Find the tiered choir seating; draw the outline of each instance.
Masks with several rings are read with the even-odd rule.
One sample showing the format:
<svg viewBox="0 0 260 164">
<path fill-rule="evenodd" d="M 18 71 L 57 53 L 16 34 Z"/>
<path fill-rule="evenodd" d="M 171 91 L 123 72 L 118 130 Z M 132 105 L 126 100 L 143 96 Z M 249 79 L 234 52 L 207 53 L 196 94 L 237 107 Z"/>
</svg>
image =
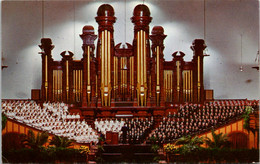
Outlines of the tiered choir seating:
<svg viewBox="0 0 260 164">
<path fill-rule="evenodd" d="M 236 119 L 239 119 L 246 109 L 246 106 L 252 106 L 253 110 L 257 110 L 259 105 L 259 101 L 231 100 L 227 101 L 216 101 L 207 103 L 202 107 L 196 104 L 187 104 L 181 105 L 179 111 L 173 115 L 169 114 L 168 116 L 163 118 L 159 125 L 149 136 L 158 138 L 160 143 L 166 143 L 171 142 L 183 136 L 188 135 L 193 135 L 201 133 L 225 124 Z"/>
<path fill-rule="evenodd" d="M 80 143 L 91 143 L 89 142 L 98 143 L 98 136 L 96 132 L 83 120 L 81 122 L 79 115 L 70 115 L 68 111 L 68 106 L 63 103 L 43 103 L 43 108 L 34 101 L 2 101 L 2 111 L 8 118 L 13 119 L 19 122 L 43 131 L 47 131 L 49 133 L 59 136 L 67 137 Z"/>
<path fill-rule="evenodd" d="M 251 106 L 256 111 L 259 107 L 259 100 L 229 100 L 208 102 L 203 105 L 192 104 L 185 103 L 187 104 L 180 105 L 178 112 L 169 115 L 164 117 L 157 124 L 153 118 L 154 117 L 140 118 L 124 118 L 118 119 L 114 118 L 106 119 L 96 119 L 94 122 L 94 129 L 84 120 L 80 119 L 80 115 L 70 115 L 68 109 L 68 105 L 64 103 L 53 103 L 47 102 L 43 103 L 42 107 L 34 101 L 26 100 L 15 100 L 17 101 L 4 100 L 2 103 L 2 111 L 8 118 L 19 122 L 43 131 L 46 131 L 54 135 L 66 137 L 80 143 L 92 143 L 97 144 L 100 133 L 104 135 L 109 131 L 118 132 L 120 136 L 120 142 L 122 142 L 121 128 L 124 125 L 128 127 L 127 138 L 128 143 L 138 144 L 143 143 L 150 137 L 157 137 L 160 143 L 166 143 L 171 142 L 185 135 L 195 135 L 210 130 L 213 126 L 214 128 L 223 125 L 242 117 L 241 116 L 246 110 L 247 106 Z"/>
</svg>

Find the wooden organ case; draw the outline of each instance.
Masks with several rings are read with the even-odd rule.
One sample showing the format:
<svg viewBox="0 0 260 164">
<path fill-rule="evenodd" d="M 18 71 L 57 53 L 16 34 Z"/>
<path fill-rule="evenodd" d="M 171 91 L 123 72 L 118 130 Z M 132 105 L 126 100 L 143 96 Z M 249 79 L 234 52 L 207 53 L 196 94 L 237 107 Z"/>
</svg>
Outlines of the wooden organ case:
<svg viewBox="0 0 260 164">
<path fill-rule="evenodd" d="M 149 35 L 149 24 L 152 20 L 149 9 L 146 5 L 142 4 L 136 6 L 131 19 L 134 25 L 134 37 L 132 45 L 128 43 L 115 45 L 114 40 L 114 30 L 113 25 L 116 21 L 114 10 L 112 6 L 108 4 L 104 4 L 98 8 L 96 20 L 98 24 L 98 35 L 94 35 L 94 29 L 91 25 L 83 27 L 83 32 L 80 36 L 83 42 L 83 58 L 80 60 L 73 60 L 74 53 L 65 51 L 61 53 L 62 61 L 54 61 L 51 52 L 54 47 L 50 38 L 42 38 L 40 47 L 42 51 L 42 78 L 41 97 L 43 101 L 61 101 L 84 108 L 103 109 L 101 108 L 109 109 L 118 107 L 117 103 L 131 103 L 130 107 L 136 110 L 146 108 L 152 109 L 161 108 L 165 109 L 173 105 L 186 102 L 199 103 L 203 103 L 205 99 L 203 79 L 203 60 L 204 56 L 203 52 L 206 47 L 203 39 L 197 39 L 192 43 L 193 59 L 189 62 L 185 62 L 182 58 L 186 55 L 182 52 L 174 52 L 172 61 L 165 61 L 163 52 L 165 35 L 163 27 L 159 26 L 155 26 Z M 97 45 L 93 44 L 97 38 Z"/>
</svg>

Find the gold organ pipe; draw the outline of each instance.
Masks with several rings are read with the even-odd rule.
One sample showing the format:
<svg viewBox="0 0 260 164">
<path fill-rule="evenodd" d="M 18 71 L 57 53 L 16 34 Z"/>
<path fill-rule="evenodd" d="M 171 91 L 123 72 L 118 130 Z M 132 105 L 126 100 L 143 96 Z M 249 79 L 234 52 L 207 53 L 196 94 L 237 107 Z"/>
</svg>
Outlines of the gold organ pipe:
<svg viewBox="0 0 260 164">
<path fill-rule="evenodd" d="M 117 89 L 118 87 L 118 58 L 116 58 L 116 73 L 117 71 L 116 75 L 116 79 Z"/>
<path fill-rule="evenodd" d="M 143 86 L 144 83 L 143 82 L 144 78 L 143 80 L 143 67 L 144 67 L 143 63 L 144 65 L 143 60 L 143 32 L 141 29 L 141 55 L 140 53 L 141 57 L 141 75 L 140 73 L 141 77 L 141 85 Z"/>
<path fill-rule="evenodd" d="M 180 85 L 179 87 L 180 83 L 180 63 L 181 62 L 177 61 L 177 90 L 178 94 L 177 92 L 177 98 L 179 102 L 180 94 L 179 96 L 180 92 L 179 94 L 180 89 Z"/>
<path fill-rule="evenodd" d="M 124 82 L 125 84 L 124 77 L 124 59 L 122 56 L 121 61 L 121 71 L 122 69 L 121 74 L 121 84 L 122 94 L 124 94 Z"/>
<path fill-rule="evenodd" d="M 76 99 L 77 97 L 76 101 L 78 101 L 79 97 L 79 70 L 76 70 L 76 83 L 77 87 L 76 94 Z"/>
<path fill-rule="evenodd" d="M 166 92 L 165 91 L 167 100 L 168 102 L 168 86 L 167 85 L 168 75 L 166 70 L 164 73 L 165 74 L 164 77 L 165 77 L 164 82 L 166 84 L 164 84 Z"/>
<path fill-rule="evenodd" d="M 120 73 L 120 93 L 122 93 L 122 82 L 123 84 L 122 77 L 122 72 L 123 74 L 122 65 L 122 56 L 120 59 L 120 64 L 119 69 L 121 70 Z"/>
<path fill-rule="evenodd" d="M 57 78 L 57 89 L 56 87 L 57 92 L 56 99 L 60 100 L 59 99 L 59 85 L 60 87 L 59 78 L 59 70 L 56 71 L 57 76 L 56 80 Z"/>
<path fill-rule="evenodd" d="M 111 63 L 110 64 L 111 60 L 110 58 L 111 56 L 111 51 L 110 47 L 111 43 L 109 42 L 111 42 L 110 37 L 110 32 L 106 31 L 108 32 L 108 46 L 107 44 L 108 50 L 108 64 L 107 62 L 108 70 L 108 75 L 107 73 L 108 77 L 108 83 L 110 86 L 111 78 L 111 67 L 110 69 Z M 110 94 L 110 89 L 109 91 L 109 96 Z"/>
<path fill-rule="evenodd" d="M 190 89 L 189 84 L 190 86 L 190 80 L 189 71 L 187 71 L 187 93 L 188 101 L 190 101 Z"/>
<path fill-rule="evenodd" d="M 76 81 L 77 85 L 77 102 L 79 98 L 79 94 L 80 82 L 79 70 L 77 70 L 77 80 L 76 78 L 77 82 Z"/>
<path fill-rule="evenodd" d="M 58 100 L 59 92 L 59 77 L 58 70 L 55 71 L 56 77 L 56 87 L 55 88 L 56 92 L 55 99 Z"/>
<path fill-rule="evenodd" d="M 87 62 L 88 66 L 88 85 L 90 85 L 90 48 L 88 45 L 87 49 L 88 59 L 88 64 Z"/>
<path fill-rule="evenodd" d="M 144 77 L 143 75 L 144 80 L 144 84 L 148 83 L 147 82 L 146 67 L 146 34 L 143 30 L 143 61 L 144 65 L 143 70 Z"/>
<path fill-rule="evenodd" d="M 189 96 L 189 80 L 190 82 L 189 75 L 189 71 L 187 71 L 187 101 L 190 101 Z"/>
<path fill-rule="evenodd" d="M 169 72 L 168 73 L 168 81 L 167 79 L 168 83 L 167 86 L 169 90 L 169 99 L 170 97 L 170 90 L 171 92 L 170 88 L 170 84 L 171 80 Z"/>
<path fill-rule="evenodd" d="M 53 81 L 51 82 L 53 83 L 52 86 L 53 86 L 52 93 L 53 98 L 55 101 L 55 93 L 56 95 L 55 91 L 56 93 L 55 88 L 56 86 L 55 79 L 56 81 L 55 76 L 55 70 L 53 70 L 52 73 L 53 80 L 52 78 Z"/>
<path fill-rule="evenodd" d="M 187 85 L 187 90 L 186 88 L 187 92 L 186 90 L 187 93 L 187 97 L 186 95 L 187 98 L 187 101 L 189 101 L 189 71 L 186 72 L 186 77 L 187 83 L 186 81 Z"/>
<path fill-rule="evenodd" d="M 69 92 L 69 72 L 68 59 L 66 62 L 66 87 L 67 95 L 67 99 L 68 101 L 68 97 L 69 95 L 68 96 Z"/>
<path fill-rule="evenodd" d="M 132 61 L 131 67 L 132 65 L 131 70 L 131 75 L 132 81 L 131 79 L 132 83 L 132 89 L 131 87 L 132 91 L 132 98 L 134 98 L 134 57 L 130 57 L 130 61 Z"/>
<path fill-rule="evenodd" d="M 130 91 L 129 89 L 130 95 L 132 94 L 131 90 L 132 86 L 132 61 L 130 56 L 129 61 L 130 65 L 129 63 L 130 69 L 129 67 L 130 71 L 129 69 L 129 76 L 130 74 L 129 79 L 129 85 Z"/>
<path fill-rule="evenodd" d="M 46 101 L 48 98 L 48 57 L 49 56 L 45 55 L 45 88 L 46 94 L 45 92 L 46 96 L 45 94 L 46 97 Z"/>
<path fill-rule="evenodd" d="M 193 101 L 193 72 L 191 70 L 191 101 Z"/>
<path fill-rule="evenodd" d="M 141 64 L 140 62 L 141 66 L 140 64 L 141 68 L 140 76 L 141 80 L 140 78 L 141 82 L 141 88 L 143 88 L 143 63 L 144 65 L 143 60 L 143 32 L 141 29 L 140 34 L 140 38 L 141 36 L 140 40 L 141 38 L 140 43 L 140 55 L 141 59 L 140 57 Z M 142 97 L 143 93 L 141 91 L 141 106 L 143 106 L 143 95 Z"/>
<path fill-rule="evenodd" d="M 104 92 L 104 31 L 102 31 L 101 46 L 101 101 L 103 105 L 104 102 L 104 98 L 103 100 L 104 96 L 103 94 Z"/>
<path fill-rule="evenodd" d="M 187 84 L 188 91 L 187 89 L 188 95 L 188 101 L 190 101 L 190 71 L 188 71 L 187 74 L 187 80 L 188 86 Z"/>
<path fill-rule="evenodd" d="M 181 75 L 179 75 L 180 71 L 179 73 L 180 65 L 178 60 L 177 62 L 177 90 L 179 90 L 179 84 L 180 80 L 179 76 Z"/>
<path fill-rule="evenodd" d="M 166 72 L 168 71 L 164 71 L 164 79 L 165 93 L 167 101 L 168 99 L 168 94 L 167 81 L 167 76 Z"/>
<path fill-rule="evenodd" d="M 80 71 L 76 70 L 76 80 L 77 90 L 76 94 L 77 93 L 76 95 L 77 97 L 76 101 L 78 101 L 79 89 L 79 72 Z"/>
<path fill-rule="evenodd" d="M 55 70 L 55 74 L 56 78 L 55 77 L 56 82 L 55 80 L 56 85 L 55 88 L 56 94 L 55 95 L 55 99 L 58 100 L 58 95 L 59 83 L 58 78 L 59 80 L 58 71 L 59 70 Z"/>
<path fill-rule="evenodd" d="M 201 84 L 200 83 L 200 56 L 198 56 L 198 84 Z M 199 85 L 199 86 L 200 86 L 201 85 Z"/>
<path fill-rule="evenodd" d="M 117 66 L 118 62 L 117 60 L 118 60 L 116 56 L 115 58 L 115 73 L 116 71 L 115 76 L 116 80 L 115 81 L 116 87 L 117 89 L 118 81 L 118 67 L 117 69 L 118 65 Z"/>
<path fill-rule="evenodd" d="M 76 102 L 78 99 L 78 70 L 74 70 L 76 71 L 76 80 L 75 78 L 76 84 Z"/>
<path fill-rule="evenodd" d="M 200 56 L 198 56 L 198 101 L 200 101 Z"/>
<path fill-rule="evenodd" d="M 147 88 L 147 81 L 146 70 L 145 72 L 146 68 L 146 52 L 145 37 L 145 33 L 143 30 L 143 65 L 144 63 L 143 70 L 143 74 L 142 79 L 143 77 L 144 92 L 144 100 L 143 105 L 146 105 L 146 95 L 148 94 L 147 91 L 146 86 Z"/>
<path fill-rule="evenodd" d="M 56 75 L 56 87 L 55 88 L 56 92 L 55 99 L 58 100 L 59 96 L 59 76 L 58 72 L 59 74 L 58 70 L 55 71 Z"/>
<path fill-rule="evenodd" d="M 148 93 L 147 88 L 147 79 L 146 64 L 146 34 L 144 30 L 143 33 L 143 50 L 144 48 L 143 59 L 144 65 L 143 69 L 143 73 L 144 77 L 143 75 L 144 81 L 144 105 L 146 106 L 147 97 Z"/>
<path fill-rule="evenodd" d="M 82 80 L 83 78 L 82 74 L 82 70 L 80 70 L 80 79 L 81 77 L 80 84 L 80 99 L 81 101 L 82 89 L 82 84 L 83 84 Z"/>
<path fill-rule="evenodd" d="M 125 69 L 123 72 L 123 79 L 124 83 L 123 87 L 125 88 Z M 123 58 L 123 69 L 125 65 L 125 58 Z M 125 91 L 124 90 L 124 92 L 125 92 Z"/>
<path fill-rule="evenodd" d="M 121 67 L 120 65 L 121 73 L 121 85 L 120 83 L 121 90 L 121 94 L 123 94 L 124 90 L 124 72 L 123 67 L 124 61 L 122 57 L 121 59 Z"/>
<path fill-rule="evenodd" d="M 186 80 L 185 76 L 186 74 L 185 73 L 187 72 L 183 71 L 183 95 L 184 101 L 186 101 L 185 96 L 186 98 L 186 85 L 185 84 Z"/>
<path fill-rule="evenodd" d="M 75 94 L 75 101 L 77 101 L 77 94 L 78 90 L 77 79 L 77 70 L 75 70 L 75 89 L 76 87 Z"/>
<path fill-rule="evenodd" d="M 87 85 L 87 97 L 88 95 L 87 100 L 89 104 L 90 100 L 90 95 L 91 91 L 90 78 L 91 77 L 90 74 L 90 46 L 87 46 L 87 53 L 88 57 L 87 55 L 88 61 L 87 60 L 88 67 L 87 65 L 88 69 L 87 72 L 88 76 Z M 83 74 L 83 71 L 82 72 Z"/>
<path fill-rule="evenodd" d="M 81 87 L 82 81 L 81 70 L 79 70 L 79 100 L 81 100 Z"/>
<path fill-rule="evenodd" d="M 125 91 L 127 94 L 127 77 L 128 79 L 127 74 L 127 70 L 125 70 Z M 128 69 L 127 64 L 127 58 L 125 58 L 125 64 L 127 69 Z"/>
<path fill-rule="evenodd" d="M 134 84 L 135 86 L 134 81 L 134 57 L 132 57 L 132 88 L 134 92 Z M 134 96 L 134 95 L 133 94 L 133 96 Z"/>
<path fill-rule="evenodd" d="M 57 87 L 56 88 L 56 94 L 57 92 L 56 97 L 57 101 L 59 98 L 59 70 L 56 70 L 56 77 L 57 75 L 56 79 L 56 83 Z"/>
<path fill-rule="evenodd" d="M 60 88 L 60 97 L 59 95 L 61 101 L 62 99 L 62 70 L 59 70 L 59 74 Z"/>
<path fill-rule="evenodd" d="M 67 84 L 66 82 L 67 86 L 67 90 L 69 87 L 69 72 L 68 59 L 66 62 L 66 80 Z"/>
<path fill-rule="evenodd" d="M 113 67 L 114 71 L 114 90 L 116 90 L 116 57 L 114 57 L 114 69 Z M 114 94 L 115 94 L 115 93 L 114 92 Z"/>
<path fill-rule="evenodd" d="M 57 100 L 58 94 L 58 72 L 59 71 L 55 70 L 55 100 Z"/>
<path fill-rule="evenodd" d="M 186 88 L 186 93 L 185 98 L 186 96 L 186 101 L 188 101 L 188 72 L 186 70 L 185 75 L 186 75 L 185 80 L 185 86 L 186 84 L 185 90 Z"/>
<path fill-rule="evenodd" d="M 125 70 L 123 70 L 123 94 L 125 94 Z M 123 58 L 123 65 L 122 65 L 124 69 L 125 62 L 125 58 Z"/>
<path fill-rule="evenodd" d="M 104 77 L 105 83 L 105 87 L 107 87 L 107 76 L 108 72 L 106 71 L 108 71 L 107 64 L 107 30 L 105 30 L 105 34 L 104 41 L 105 41 L 104 46 L 105 50 L 104 55 L 104 66 L 105 72 Z"/>
<path fill-rule="evenodd" d="M 167 81 L 168 85 L 167 83 L 168 93 L 168 98 L 170 102 L 171 94 L 171 78 L 170 71 L 167 71 Z"/>
<path fill-rule="evenodd" d="M 73 70 L 73 100 L 77 99 L 75 97 L 76 88 L 75 81 L 75 70 Z"/>
<path fill-rule="evenodd" d="M 58 75 L 58 79 L 57 77 L 58 81 L 58 99 L 61 100 L 60 98 L 61 90 L 60 91 L 61 87 L 60 89 L 61 83 L 61 77 L 60 70 L 58 70 L 57 73 Z"/>
<path fill-rule="evenodd" d="M 74 92 L 76 96 L 77 87 L 76 82 L 76 72 L 77 74 L 76 70 L 73 70 L 73 78 L 74 88 Z"/>
<path fill-rule="evenodd" d="M 60 70 L 60 100 L 62 100 L 62 70 Z"/>
<path fill-rule="evenodd" d="M 191 102 L 191 71 L 189 71 L 189 99 Z"/>
<path fill-rule="evenodd" d="M 167 75 L 165 70 L 164 73 L 164 80 L 165 92 L 165 96 L 167 100 L 168 96 L 167 97 L 168 93 L 167 95 L 168 90 L 167 89 L 167 84 L 166 86 L 167 82 L 166 84 L 167 79 Z"/>
<path fill-rule="evenodd" d="M 46 54 L 45 59 L 45 81 L 46 83 L 45 85 L 47 88 L 48 84 L 47 86 L 48 78 L 48 57 Z"/>
<path fill-rule="evenodd" d="M 171 95 L 171 97 L 170 95 L 171 99 L 170 101 L 172 102 L 173 96 L 173 71 L 170 71 L 170 75 L 171 79 L 170 87 L 171 91 L 170 89 Z"/>
<path fill-rule="evenodd" d="M 166 81 L 167 90 L 167 94 L 168 102 L 170 97 L 170 92 L 169 79 L 170 81 L 169 71 L 166 72 L 167 76 Z"/>
<path fill-rule="evenodd" d="M 107 89 L 106 91 L 108 91 L 108 42 L 107 30 L 105 30 L 105 72 L 106 70 L 105 77 L 105 86 Z M 105 98 L 105 106 L 108 106 L 108 94 Z"/>
<path fill-rule="evenodd" d="M 170 93 L 168 83 L 169 78 L 168 71 L 165 72 L 166 74 L 165 78 L 166 76 L 165 83 L 165 84 L 167 92 L 167 99 L 169 102 L 169 91 Z"/>
<path fill-rule="evenodd" d="M 156 60 L 157 64 L 157 85 L 159 85 L 159 72 L 160 74 L 159 65 L 159 46 L 157 46 L 157 56 Z"/>
<path fill-rule="evenodd" d="M 76 72 L 77 74 L 76 70 L 73 70 L 74 76 L 73 75 L 74 79 L 74 101 L 76 101 L 77 97 L 76 98 L 77 92 L 77 88 L 76 81 L 77 83 L 76 78 L 76 74 L 77 76 Z"/>
<path fill-rule="evenodd" d="M 171 78 L 170 71 L 167 71 L 167 79 L 168 85 L 167 83 L 168 91 L 168 98 L 170 102 L 171 96 Z"/>
<path fill-rule="evenodd" d="M 54 91 L 56 89 L 54 88 L 55 86 L 55 82 L 54 69 L 53 71 L 53 99 L 55 96 L 54 97 L 55 93 Z"/>
<path fill-rule="evenodd" d="M 140 85 L 140 30 L 137 34 L 137 100 L 138 104 L 140 101 L 139 97 L 140 97 L 139 93 L 140 87 L 139 89 Z"/>
</svg>

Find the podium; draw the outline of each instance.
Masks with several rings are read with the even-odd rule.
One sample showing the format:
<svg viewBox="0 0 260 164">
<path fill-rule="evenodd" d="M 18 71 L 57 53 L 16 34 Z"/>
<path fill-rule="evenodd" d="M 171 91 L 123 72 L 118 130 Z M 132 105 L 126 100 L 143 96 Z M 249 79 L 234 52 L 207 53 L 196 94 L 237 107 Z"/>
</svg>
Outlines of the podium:
<svg viewBox="0 0 260 164">
<path fill-rule="evenodd" d="M 115 145 L 118 144 L 118 132 L 107 131 L 106 134 L 106 143 L 109 144 Z"/>
</svg>

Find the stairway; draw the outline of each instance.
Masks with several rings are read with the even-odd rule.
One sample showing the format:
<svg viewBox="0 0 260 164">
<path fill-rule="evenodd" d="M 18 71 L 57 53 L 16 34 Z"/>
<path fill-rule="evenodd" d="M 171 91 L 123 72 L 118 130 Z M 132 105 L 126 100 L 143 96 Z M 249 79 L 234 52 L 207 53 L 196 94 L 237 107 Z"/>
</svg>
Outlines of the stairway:
<svg viewBox="0 0 260 164">
<path fill-rule="evenodd" d="M 133 162 L 137 163 L 142 162 L 153 162 L 153 158 L 154 158 L 156 154 L 151 151 L 151 145 L 145 145 L 141 144 L 139 145 L 122 144 L 118 145 L 104 145 L 104 151 L 102 154 L 102 156 L 105 162 Z"/>
</svg>

